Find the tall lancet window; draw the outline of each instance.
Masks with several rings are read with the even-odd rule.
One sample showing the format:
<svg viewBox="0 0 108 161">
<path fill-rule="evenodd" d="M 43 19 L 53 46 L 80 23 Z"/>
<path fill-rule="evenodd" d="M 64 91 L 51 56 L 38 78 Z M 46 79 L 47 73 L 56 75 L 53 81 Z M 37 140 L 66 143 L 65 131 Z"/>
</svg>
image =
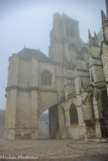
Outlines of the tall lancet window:
<svg viewBox="0 0 108 161">
<path fill-rule="evenodd" d="M 44 85 L 51 85 L 51 73 L 48 71 L 46 70 L 42 72 L 41 75 L 41 84 Z"/>
<path fill-rule="evenodd" d="M 78 124 L 78 115 L 76 107 L 73 103 L 70 108 L 70 112 L 69 110 L 70 116 L 70 123 L 73 124 Z"/>
</svg>

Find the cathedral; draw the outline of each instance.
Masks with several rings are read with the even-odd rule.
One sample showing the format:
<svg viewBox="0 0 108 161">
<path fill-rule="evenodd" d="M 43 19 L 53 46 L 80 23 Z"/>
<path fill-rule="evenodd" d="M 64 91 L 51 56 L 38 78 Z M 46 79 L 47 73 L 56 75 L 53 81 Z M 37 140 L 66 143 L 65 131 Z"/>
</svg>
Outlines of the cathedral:
<svg viewBox="0 0 108 161">
<path fill-rule="evenodd" d="M 101 13 L 102 17 L 103 40 L 100 46 L 97 34 L 91 35 L 90 31 L 88 31 L 89 42 L 87 43 L 83 42 L 80 38 L 79 29 L 79 22 L 68 17 L 64 14 L 55 13 L 53 17 L 53 28 L 50 33 L 50 37 L 49 56 L 47 56 L 39 50 L 27 48 L 22 49 L 20 52 L 14 54 L 9 58 L 8 79 L 8 84 L 6 90 L 6 101 L 7 99 L 6 108 L 5 126 L 4 139 L 30 139 L 34 140 L 38 139 L 38 120 L 40 116 L 44 111 L 49 110 L 49 133 L 50 139 L 65 139 L 69 138 L 74 139 L 88 139 L 95 138 L 108 137 L 108 12 L 106 14 L 102 11 Z M 107 10 L 108 11 L 108 5 L 106 0 Z"/>
</svg>

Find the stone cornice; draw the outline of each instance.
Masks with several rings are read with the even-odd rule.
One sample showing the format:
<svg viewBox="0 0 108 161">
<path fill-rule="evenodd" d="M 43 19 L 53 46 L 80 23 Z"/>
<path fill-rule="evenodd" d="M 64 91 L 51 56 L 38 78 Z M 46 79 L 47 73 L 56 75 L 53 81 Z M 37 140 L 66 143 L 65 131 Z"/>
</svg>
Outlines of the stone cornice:
<svg viewBox="0 0 108 161">
<path fill-rule="evenodd" d="M 13 89 L 20 91 L 37 91 L 48 92 L 52 92 L 57 93 L 57 91 L 52 89 L 47 89 L 35 87 L 24 87 L 12 86 L 8 86 L 6 89 L 6 91 L 9 91 Z"/>
<path fill-rule="evenodd" d="M 100 64 L 93 64 L 88 67 L 91 68 L 93 66 L 101 66 L 102 67 L 104 65 Z"/>
</svg>

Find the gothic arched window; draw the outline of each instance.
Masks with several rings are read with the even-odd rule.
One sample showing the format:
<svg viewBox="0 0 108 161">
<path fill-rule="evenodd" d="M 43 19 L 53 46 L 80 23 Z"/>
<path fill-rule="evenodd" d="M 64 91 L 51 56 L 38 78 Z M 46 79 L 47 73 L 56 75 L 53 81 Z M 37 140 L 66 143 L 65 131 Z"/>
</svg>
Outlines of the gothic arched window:
<svg viewBox="0 0 108 161">
<path fill-rule="evenodd" d="M 44 85 L 51 85 L 51 73 L 48 71 L 46 70 L 42 72 L 41 75 L 41 84 Z"/>
<path fill-rule="evenodd" d="M 70 108 L 70 112 L 69 110 L 70 114 L 70 123 L 73 124 L 78 124 L 78 115 L 77 110 L 74 104 L 72 104 Z"/>
</svg>

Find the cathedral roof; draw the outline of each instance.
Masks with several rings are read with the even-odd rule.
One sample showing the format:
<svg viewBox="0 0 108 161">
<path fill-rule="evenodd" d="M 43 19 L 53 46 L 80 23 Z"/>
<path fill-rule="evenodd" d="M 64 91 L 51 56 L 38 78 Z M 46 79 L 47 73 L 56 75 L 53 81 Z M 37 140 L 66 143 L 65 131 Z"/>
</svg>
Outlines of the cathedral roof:
<svg viewBox="0 0 108 161">
<path fill-rule="evenodd" d="M 35 49 L 25 48 L 24 49 L 17 53 L 20 59 L 22 59 L 29 60 L 33 58 L 33 57 L 38 59 L 38 61 L 47 62 L 51 62 L 51 60 L 39 50 Z"/>
</svg>

